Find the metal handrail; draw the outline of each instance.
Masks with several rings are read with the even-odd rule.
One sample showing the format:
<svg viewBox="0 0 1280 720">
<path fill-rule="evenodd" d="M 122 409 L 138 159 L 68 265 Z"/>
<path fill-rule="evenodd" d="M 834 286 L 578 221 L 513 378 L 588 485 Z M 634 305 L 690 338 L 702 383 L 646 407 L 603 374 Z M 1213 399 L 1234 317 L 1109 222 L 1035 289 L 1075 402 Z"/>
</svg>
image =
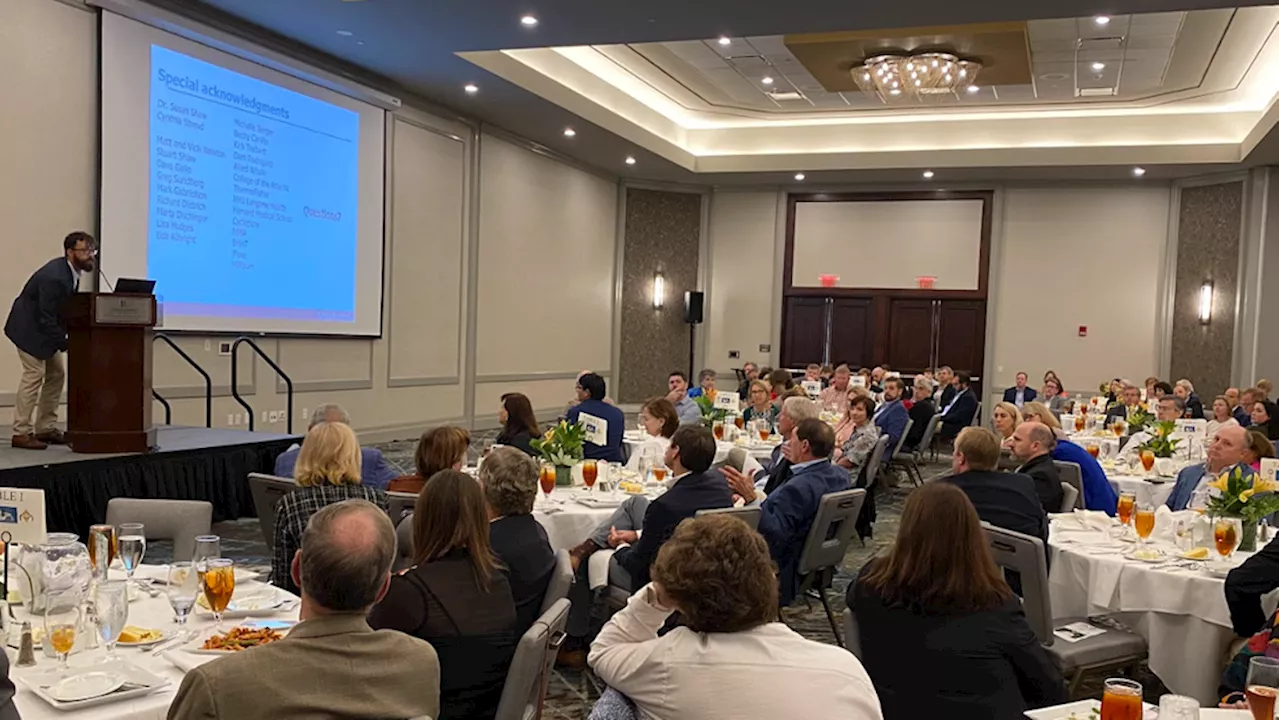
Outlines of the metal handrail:
<svg viewBox="0 0 1280 720">
<path fill-rule="evenodd" d="M 238 391 L 238 350 L 241 344 L 247 343 L 259 357 L 265 361 L 286 384 L 287 406 L 287 432 L 292 435 L 293 417 L 293 384 L 290 378 L 277 363 L 272 360 L 250 337 L 242 336 L 233 341 L 231 352 L 231 389 L 232 395 L 236 402 L 248 412 L 248 428 L 251 433 L 254 429 L 254 410 L 240 395 Z"/>
<path fill-rule="evenodd" d="M 213 386 L 211 376 L 186 352 L 181 348 L 167 335 L 163 333 L 155 333 L 152 341 L 162 340 L 202 376 L 205 384 L 205 402 L 206 428 L 212 428 L 212 390 Z M 152 388 L 152 396 L 165 407 L 165 425 L 170 424 L 171 416 L 171 410 L 170 403 Z"/>
</svg>

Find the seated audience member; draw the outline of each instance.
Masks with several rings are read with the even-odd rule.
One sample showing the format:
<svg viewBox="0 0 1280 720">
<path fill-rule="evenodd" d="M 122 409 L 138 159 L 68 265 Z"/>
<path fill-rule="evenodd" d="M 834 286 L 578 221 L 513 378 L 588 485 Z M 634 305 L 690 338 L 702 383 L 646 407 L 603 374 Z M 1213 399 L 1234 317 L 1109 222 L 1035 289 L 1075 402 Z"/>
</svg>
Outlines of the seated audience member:
<svg viewBox="0 0 1280 720">
<path fill-rule="evenodd" d="M 639 421 L 643 426 L 647 437 L 638 445 L 633 447 L 627 463 L 627 470 L 639 471 L 642 461 L 647 459 L 650 466 L 660 463 L 670 443 L 670 439 L 680 424 L 674 406 L 664 396 L 647 400 L 641 407 L 639 414 Z"/>
<path fill-rule="evenodd" d="M 1157 399 L 1156 392 L 1156 385 L 1160 382 L 1159 378 L 1152 376 L 1146 378 L 1144 382 L 1145 394 L 1145 398 L 1149 401 L 1153 402 Z"/>
<path fill-rule="evenodd" d="M 1034 389 L 1027 387 L 1028 375 L 1024 372 L 1018 372 L 1015 376 L 1015 386 L 1005 389 L 1003 397 L 1003 401 L 1014 405 L 1020 409 L 1027 402 L 1033 401 L 1037 399 L 1037 393 Z"/>
<path fill-rule="evenodd" d="M 561 417 L 567 417 L 569 411 L 573 409 L 581 400 L 577 387 L 578 381 L 584 376 L 592 373 L 592 370 L 581 370 L 575 378 L 575 395 L 573 399 L 566 404 L 565 412 Z M 601 399 L 606 404 L 612 405 L 613 401 L 606 396 Z"/>
<path fill-rule="evenodd" d="M 1249 431 L 1246 445 L 1244 449 L 1242 462 L 1256 471 L 1260 471 L 1260 460 L 1264 458 L 1275 458 L 1276 454 L 1274 445 L 1259 432 Z"/>
<path fill-rule="evenodd" d="M 800 554 L 824 494 L 850 489 L 849 472 L 829 462 L 834 448 L 834 435 L 830 426 L 821 420 L 813 418 L 799 422 L 787 443 L 792 472 L 791 479 L 760 503 L 761 515 L 758 529 L 767 542 L 771 555 L 778 566 L 778 579 L 782 606 L 790 605 L 799 586 L 797 570 Z M 726 472 L 730 487 L 739 495 L 752 502 L 756 501 L 754 488 L 749 478 Z"/>
<path fill-rule="evenodd" d="M 955 376 L 954 371 L 948 366 L 943 366 L 938 369 L 936 377 L 936 383 L 935 404 L 939 411 L 949 406 L 956 393 L 955 383 L 954 385 Z"/>
<path fill-rule="evenodd" d="M 1211 414 L 1208 418 L 1206 426 L 1206 437 L 1211 438 L 1220 430 L 1225 427 L 1240 426 L 1232 414 L 1232 409 L 1229 399 L 1224 395 L 1214 397 Z"/>
<path fill-rule="evenodd" d="M 859 368 L 854 374 L 862 379 L 860 387 L 865 389 L 872 393 L 878 392 L 878 390 L 874 389 L 875 385 L 872 377 L 871 370 L 867 368 Z"/>
<path fill-rule="evenodd" d="M 709 720 L 715 718 L 840 718 L 844 720 L 881 720 L 880 707 L 870 681 L 856 656 L 838 647 L 806 639 L 778 620 L 777 587 L 766 541 L 736 517 L 710 516 L 683 521 L 660 550 L 652 572 L 654 580 L 632 596 L 626 607 L 608 621 L 592 645 L 588 662 L 602 681 L 631 699 L 639 717 L 669 720 Z M 679 613 L 681 624 L 663 635 L 658 634 L 674 611 Z"/>
<path fill-rule="evenodd" d="M 1036 491 L 1034 481 L 1028 476 L 1016 473 L 1003 473 L 995 471 L 1000 455 L 1000 444 L 993 432 L 980 427 L 970 427 L 962 430 L 957 438 L 952 458 L 952 475 L 939 479 L 957 486 L 968 496 L 981 519 L 995 526 L 1047 540 L 1048 528 L 1047 518 Z"/>
<path fill-rule="evenodd" d="M 996 404 L 992 412 L 992 426 L 1004 446 L 1008 447 L 1014 432 L 1021 421 L 1021 413 L 1019 407 L 1009 402 L 1002 402 Z"/>
<path fill-rule="evenodd" d="M 970 375 L 964 371 L 955 375 L 953 381 L 955 392 L 951 399 L 951 403 L 942 405 L 942 416 L 941 425 L 937 435 L 944 440 L 953 440 L 963 428 L 971 425 L 978 410 L 978 402 L 976 396 L 969 387 L 970 381 Z"/>
<path fill-rule="evenodd" d="M 849 474 L 851 485 L 855 487 L 865 487 L 865 478 L 871 471 L 867 464 L 881 434 L 880 430 L 871 419 L 875 409 L 875 403 L 870 397 L 851 392 L 851 398 L 845 415 L 835 429 L 835 439 L 837 446 L 834 456 L 835 463 L 846 470 Z"/>
<path fill-rule="evenodd" d="M 1060 387 L 1062 385 L 1062 381 L 1053 369 L 1047 369 L 1042 379 L 1042 384 L 1047 384 L 1050 379 L 1054 380 L 1058 382 Z"/>
<path fill-rule="evenodd" d="M 758 365 L 753 362 L 746 362 L 743 367 L 744 380 L 739 386 L 738 391 L 740 399 L 747 397 L 750 383 L 760 378 L 760 373 Z"/>
<path fill-rule="evenodd" d="M 1265 403 L 1275 404 L 1271 399 L 1271 394 L 1274 390 L 1273 384 L 1268 379 L 1260 379 L 1255 383 L 1255 387 L 1258 391 L 1260 395 L 1259 400 Z"/>
<path fill-rule="evenodd" d="M 1277 589 L 1277 569 L 1280 550 L 1277 546 L 1280 537 L 1273 537 L 1270 542 L 1229 573 L 1224 584 L 1224 594 L 1236 636 L 1249 639 L 1236 654 L 1224 672 L 1219 690 L 1223 707 L 1248 708 L 1244 693 L 1251 658 L 1261 656 L 1276 658 L 1280 651 L 1277 613 L 1273 611 L 1268 619 L 1262 612 L 1262 598 Z"/>
<path fill-rule="evenodd" d="M 387 489 L 391 491 L 418 494 L 427 480 L 437 473 L 446 469 L 459 470 L 467 464 L 470 436 L 467 430 L 453 426 L 442 426 L 426 430 L 421 436 L 415 451 L 415 473 L 394 479 Z"/>
<path fill-rule="evenodd" d="M 1054 464 L 1051 453 L 1056 445 L 1057 441 L 1051 429 L 1041 423 L 1029 422 L 1018 425 L 1014 432 L 1011 447 L 1013 455 L 1022 463 L 1014 472 L 1028 476 L 1032 479 L 1042 507 L 1046 513 L 1056 513 L 1062 511 L 1063 491 L 1058 469 Z"/>
<path fill-rule="evenodd" d="M 681 423 L 691 425 L 701 423 L 701 411 L 698 406 L 688 395 L 688 379 L 683 371 L 675 370 L 669 374 L 667 399 L 673 404 Z"/>
<path fill-rule="evenodd" d="M 539 455 L 530 444 L 532 440 L 541 436 L 542 432 L 537 423 L 530 400 L 523 393 L 506 393 L 501 398 L 501 404 L 498 415 L 498 419 L 502 426 L 502 430 L 495 440 L 496 444 L 515 447 L 531 457 Z"/>
<path fill-rule="evenodd" d="M 1059 380 L 1050 377 L 1045 383 L 1040 393 L 1039 398 L 1055 416 L 1059 416 L 1064 412 L 1071 400 L 1070 398 L 1059 384 Z"/>
<path fill-rule="evenodd" d="M 289 569 L 302 541 L 308 520 L 323 507 L 346 500 L 359 499 L 368 501 L 387 511 L 388 503 L 385 491 L 361 484 L 360 449 L 355 434 L 348 425 L 338 422 L 321 422 L 308 430 L 295 466 L 295 477 L 298 487 L 280 498 L 275 508 L 273 578 L 277 586 L 296 594 L 298 589 Z"/>
<path fill-rule="evenodd" d="M 883 366 L 877 366 L 869 369 L 868 387 L 873 393 L 878 394 L 883 392 L 883 385 L 887 375 L 887 367 Z"/>
<path fill-rule="evenodd" d="M 1267 402 L 1259 401 L 1253 404 L 1250 414 L 1251 423 L 1248 429 L 1252 432 L 1260 433 L 1270 440 L 1274 441 L 1278 439 L 1277 430 L 1277 418 L 1274 410 Z"/>
<path fill-rule="evenodd" d="M 755 476 L 754 483 L 755 489 L 769 495 L 785 484 L 792 476 L 793 468 L 791 461 L 786 455 L 786 441 L 775 447 L 767 464 L 762 463 L 763 469 Z M 818 418 L 819 410 L 816 403 L 807 398 L 794 397 L 784 400 L 777 422 L 778 433 L 784 438 L 790 439 L 794 429 L 800 422 L 812 418 Z M 734 468 L 727 466 L 720 470 L 732 479 L 736 475 L 741 475 Z M 747 495 L 743 498 L 750 502 L 752 495 Z"/>
<path fill-rule="evenodd" d="M 873 422 L 880 429 L 882 434 L 889 436 L 886 454 L 894 451 L 906 428 L 910 415 L 903 402 L 904 382 L 900 377 L 892 377 L 884 379 L 883 402 L 873 413 Z"/>
<path fill-rule="evenodd" d="M 1173 386 L 1169 382 L 1159 381 L 1154 385 L 1155 395 L 1155 400 L 1158 400 L 1166 396 L 1170 396 L 1174 394 Z M 1152 400 L 1152 398 L 1149 394 L 1147 400 L 1149 404 Z"/>
<path fill-rule="evenodd" d="M 824 389 L 830 386 L 835 368 L 830 364 L 821 365 L 820 378 Z"/>
<path fill-rule="evenodd" d="M 779 408 L 772 402 L 770 387 L 766 381 L 758 379 L 750 383 L 748 393 L 744 399 L 748 403 L 743 413 L 744 421 L 763 420 L 767 421 L 771 424 L 776 421 Z"/>
<path fill-rule="evenodd" d="M 1255 474 L 1252 468 L 1244 464 L 1245 450 L 1248 444 L 1248 432 L 1242 428 L 1222 428 L 1209 444 L 1205 462 L 1183 468 L 1179 473 L 1173 489 L 1165 504 L 1171 510 L 1204 508 L 1208 500 L 1208 484 L 1224 472 L 1239 465 L 1248 477 Z"/>
<path fill-rule="evenodd" d="M 361 448 L 361 474 L 364 485 L 385 490 L 392 480 L 401 472 L 389 464 L 378 448 Z M 314 427 L 322 422 L 332 422 L 350 425 L 350 417 L 340 405 L 328 403 L 319 406 L 313 411 L 308 428 Z M 294 470 L 300 451 L 300 446 L 294 446 L 277 457 L 274 467 L 274 474 L 279 477 L 294 477 Z"/>
<path fill-rule="evenodd" d="M 1246 428 L 1252 425 L 1251 412 L 1254 404 L 1258 401 L 1260 394 L 1255 388 L 1246 388 L 1239 393 L 1239 403 L 1232 409 L 1232 415 L 1240 426 Z"/>
<path fill-rule="evenodd" d="M 1189 380 L 1184 378 L 1177 381 L 1174 387 L 1174 395 L 1183 400 L 1185 407 L 1183 418 L 1205 419 L 1205 414 L 1203 405 L 1198 395 L 1194 392 L 1194 388 L 1192 384 Z"/>
<path fill-rule="evenodd" d="M 1229 387 L 1225 389 L 1222 396 L 1226 399 L 1230 410 L 1233 412 L 1240 402 L 1240 390 L 1236 387 Z"/>
<path fill-rule="evenodd" d="M 804 379 L 805 381 L 821 383 L 821 377 L 822 367 L 816 363 L 811 363 L 806 366 L 806 369 Z"/>
<path fill-rule="evenodd" d="M 1142 446 L 1150 442 L 1154 438 L 1155 427 L 1150 427 L 1135 433 L 1125 440 L 1119 457 L 1126 462 L 1133 463 L 1139 456 Z M 1185 411 L 1185 407 L 1181 398 L 1171 394 L 1163 397 L 1157 402 L 1156 415 L 1156 421 L 1176 421 L 1182 418 Z M 1180 459 L 1186 459 L 1190 457 L 1190 444 L 1186 439 L 1182 439 L 1174 448 L 1174 457 Z M 1182 434 L 1175 430 L 1170 437 L 1181 438 Z"/>
<path fill-rule="evenodd" d="M 847 591 L 847 604 L 855 615 L 863 661 L 877 691 L 886 720 L 915 720 L 919 718 L 1020 718 L 1025 710 L 1067 701 L 1063 679 L 1030 629 L 1020 604 L 992 558 L 979 516 L 965 494 L 946 482 L 936 482 L 913 491 L 906 499 L 898 537 L 890 551 L 866 564 Z M 970 432 L 990 433 L 980 428 L 968 428 L 960 435 L 959 445 Z"/>
<path fill-rule="evenodd" d="M 584 458 L 619 462 L 623 461 L 622 443 L 625 421 L 623 412 L 615 406 L 604 402 L 606 391 L 606 384 L 603 378 L 593 372 L 579 377 L 577 389 L 579 402 L 566 416 L 567 423 L 579 423 L 582 414 L 588 414 L 607 421 L 606 444 L 600 445 L 590 442 L 584 443 Z M 688 403 L 693 403 L 685 398 Z"/>
<path fill-rule="evenodd" d="M 796 386 L 790 372 L 784 369 L 775 369 L 770 372 L 767 379 L 771 387 L 771 393 L 775 401 L 782 397 Z"/>
<path fill-rule="evenodd" d="M 306 717 L 345 718 L 440 717 L 440 663 L 435 649 L 427 642 L 401 633 L 372 630 L 365 615 L 387 593 L 396 547 L 395 535 L 385 510 L 361 500 L 349 500 L 325 506 L 312 515 L 288 568 L 292 584 L 301 588 L 300 622 L 282 640 L 244 652 L 230 653 L 187 671 L 169 708 L 168 720 L 189 720 Z"/>
<path fill-rule="evenodd" d="M 1067 440 L 1059 422 L 1045 406 L 1038 402 L 1033 402 L 1024 407 L 1022 415 L 1024 423 L 1037 423 L 1045 425 L 1053 432 L 1056 442 L 1051 454 L 1053 460 L 1076 463 L 1081 469 L 1083 502 L 1085 509 L 1101 511 L 1114 516 L 1118 498 L 1099 463 L 1083 447 Z"/>
<path fill-rule="evenodd" d="M 392 577 L 385 596 L 369 611 L 368 622 L 372 628 L 395 630 L 431 643 L 440 657 L 440 701 L 439 720 L 494 717 L 517 640 L 517 616 L 509 583 L 491 549 L 484 495 L 477 481 L 457 470 L 444 470 L 431 477 L 419 495 L 413 516 L 413 553 L 411 568 Z"/>
<path fill-rule="evenodd" d="M 930 379 L 922 375 L 916 377 L 913 383 L 913 396 L 909 414 L 912 424 L 903 444 L 903 451 L 913 451 L 918 447 L 936 412 L 936 407 L 932 399 L 933 385 Z"/>
<path fill-rule="evenodd" d="M 1108 424 L 1114 418 L 1118 417 L 1127 419 L 1139 409 L 1142 403 L 1139 388 L 1129 383 L 1125 383 L 1121 393 L 1121 402 L 1107 407 L 1105 420 Z M 1155 403 L 1149 394 L 1148 405 Z M 1073 407 L 1073 411 L 1079 410 Z"/>
<path fill-rule="evenodd" d="M 531 458 L 514 448 L 496 448 L 480 467 L 478 479 L 483 491 L 489 521 L 488 533 L 492 551 L 505 570 L 516 612 L 515 637 L 522 635 L 538 618 L 545 593 L 556 567 L 556 560 L 545 530 L 531 514 L 538 490 L 538 464 Z"/>
<path fill-rule="evenodd" d="M 847 412 L 849 398 L 850 380 L 852 375 L 849 365 L 845 363 L 840 363 L 835 367 L 830 385 L 820 393 L 819 402 L 822 408 L 828 411 L 838 413 L 842 415 Z"/>
<path fill-rule="evenodd" d="M 699 386 L 688 390 L 688 396 L 692 398 L 706 395 L 709 399 L 714 400 L 716 393 L 716 384 L 717 374 L 715 370 L 707 368 L 699 372 Z"/>
</svg>

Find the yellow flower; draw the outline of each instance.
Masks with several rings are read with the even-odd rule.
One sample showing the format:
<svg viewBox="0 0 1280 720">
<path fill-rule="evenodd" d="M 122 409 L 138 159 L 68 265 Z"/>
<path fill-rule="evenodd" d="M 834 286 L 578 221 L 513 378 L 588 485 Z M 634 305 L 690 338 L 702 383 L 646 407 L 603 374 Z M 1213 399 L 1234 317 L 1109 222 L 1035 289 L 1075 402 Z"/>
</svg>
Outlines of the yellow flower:
<svg viewBox="0 0 1280 720">
<path fill-rule="evenodd" d="M 1217 479 L 1209 483 L 1208 487 L 1218 489 L 1219 491 L 1226 492 L 1228 488 L 1229 475 L 1230 475 L 1229 471 L 1219 475 Z"/>
<path fill-rule="evenodd" d="M 1245 503 L 1248 502 L 1249 498 L 1252 497 L 1255 492 L 1255 488 L 1249 488 L 1240 493 L 1238 497 L 1241 503 Z"/>
<path fill-rule="evenodd" d="M 1280 486 L 1275 482 L 1266 480 L 1262 475 L 1256 475 L 1251 489 L 1253 493 L 1264 492 L 1275 492 L 1280 491 Z"/>
</svg>

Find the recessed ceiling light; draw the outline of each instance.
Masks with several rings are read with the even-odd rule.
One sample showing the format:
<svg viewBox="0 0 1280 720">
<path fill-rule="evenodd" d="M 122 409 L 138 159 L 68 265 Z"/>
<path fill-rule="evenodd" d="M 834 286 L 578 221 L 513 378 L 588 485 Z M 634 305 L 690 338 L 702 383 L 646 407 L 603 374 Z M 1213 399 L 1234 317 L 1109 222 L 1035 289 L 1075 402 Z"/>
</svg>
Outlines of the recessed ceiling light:
<svg viewBox="0 0 1280 720">
<path fill-rule="evenodd" d="M 576 136 L 576 131 L 571 127 L 566 127 L 563 132 L 564 136 L 571 138 Z"/>
<path fill-rule="evenodd" d="M 352 36 L 354 32 L 347 30 L 337 30 L 336 32 L 339 36 L 348 37 Z"/>
<path fill-rule="evenodd" d="M 463 86 L 464 91 L 468 94 L 474 94 L 478 92 L 480 87 L 473 83 L 469 83 Z"/>
<path fill-rule="evenodd" d="M 761 78 L 762 84 L 767 85 L 771 85 L 774 81 L 771 76 L 765 76 Z"/>
<path fill-rule="evenodd" d="M 965 90 L 970 94 L 978 93 L 980 89 L 979 86 L 974 85 L 970 85 Z"/>
<path fill-rule="evenodd" d="M 1132 172 L 1135 177 L 1140 177 L 1145 175 L 1146 171 L 1143 167 L 1134 167 Z"/>
<path fill-rule="evenodd" d="M 627 156 L 625 159 L 625 164 L 632 165 L 636 164 L 636 159 L 632 156 Z"/>
<path fill-rule="evenodd" d="M 1106 64 L 1102 62 L 1093 62 L 1091 65 L 1092 70 L 1097 71 L 1101 71 L 1106 68 Z"/>
<path fill-rule="evenodd" d="M 721 46 L 729 46 L 732 42 L 730 38 L 726 36 L 720 36 L 717 43 Z"/>
<path fill-rule="evenodd" d="M 934 172 L 931 170 L 927 170 L 922 173 L 922 177 L 925 179 L 930 179 L 934 177 Z"/>
<path fill-rule="evenodd" d="M 806 177 L 804 173 L 797 173 L 794 177 L 796 181 L 803 181 Z"/>
<path fill-rule="evenodd" d="M 901 91 L 895 88 L 890 90 L 890 95 L 895 95 L 893 96 L 899 95 Z"/>
<path fill-rule="evenodd" d="M 527 27 L 533 27 L 537 25 L 539 21 L 535 16 L 526 14 L 528 15 L 521 16 L 520 20 L 521 24 Z"/>
<path fill-rule="evenodd" d="M 1111 20 L 1109 16 L 1098 16 L 1094 18 L 1094 23 L 1099 26 L 1104 26 L 1108 25 Z"/>
</svg>

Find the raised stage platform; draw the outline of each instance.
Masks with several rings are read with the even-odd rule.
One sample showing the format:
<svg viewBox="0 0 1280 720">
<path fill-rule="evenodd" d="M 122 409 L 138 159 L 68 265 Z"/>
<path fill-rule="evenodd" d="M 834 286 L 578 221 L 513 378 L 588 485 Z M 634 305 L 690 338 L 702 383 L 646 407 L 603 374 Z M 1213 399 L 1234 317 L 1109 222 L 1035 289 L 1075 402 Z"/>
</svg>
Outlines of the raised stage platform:
<svg viewBox="0 0 1280 720">
<path fill-rule="evenodd" d="M 157 427 L 157 448 L 148 454 L 76 454 L 64 446 L 53 446 L 41 451 L 0 447 L 0 486 L 43 489 L 46 493 L 47 530 L 73 532 L 84 537 L 90 525 L 104 521 L 108 500 L 117 497 L 206 500 L 212 503 L 214 522 L 255 515 L 246 475 L 252 472 L 272 473 L 275 457 L 299 440 L 300 436 L 261 432 L 164 425 Z"/>
</svg>

